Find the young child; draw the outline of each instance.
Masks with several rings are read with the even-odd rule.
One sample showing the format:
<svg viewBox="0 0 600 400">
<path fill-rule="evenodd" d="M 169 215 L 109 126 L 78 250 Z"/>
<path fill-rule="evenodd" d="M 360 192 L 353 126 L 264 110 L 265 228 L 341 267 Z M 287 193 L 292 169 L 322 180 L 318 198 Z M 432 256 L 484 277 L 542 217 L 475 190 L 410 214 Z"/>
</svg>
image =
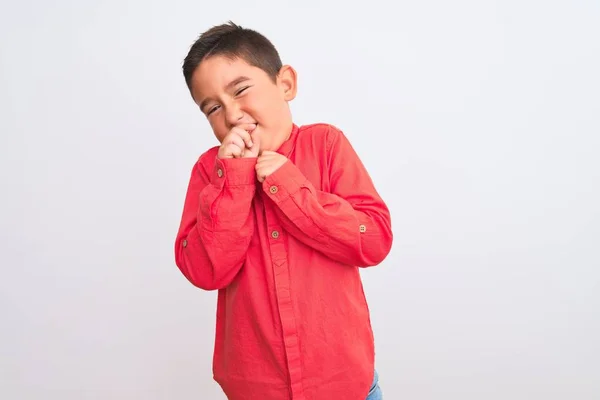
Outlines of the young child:
<svg viewBox="0 0 600 400">
<path fill-rule="evenodd" d="M 220 145 L 204 152 L 193 167 L 175 245 L 176 265 L 192 284 L 204 290 L 218 290 L 218 298 L 213 366 L 214 377 L 230 400 L 350 400 L 381 399 L 374 359 L 374 341 L 369 312 L 358 269 L 380 264 L 389 253 L 393 240 L 389 210 L 377 192 L 368 173 L 344 134 L 334 126 L 321 123 L 298 127 L 293 121 L 288 103 L 296 97 L 297 73 L 290 65 L 283 65 L 274 46 L 260 33 L 229 23 L 208 29 L 192 46 L 184 62 L 183 73 L 193 99 L 207 119 Z"/>
</svg>

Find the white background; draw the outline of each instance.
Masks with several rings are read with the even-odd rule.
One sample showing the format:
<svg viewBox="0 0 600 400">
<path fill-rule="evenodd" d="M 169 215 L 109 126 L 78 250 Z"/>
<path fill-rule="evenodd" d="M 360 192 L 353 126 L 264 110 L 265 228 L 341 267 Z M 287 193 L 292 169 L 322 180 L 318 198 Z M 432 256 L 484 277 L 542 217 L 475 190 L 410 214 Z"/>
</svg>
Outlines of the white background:
<svg viewBox="0 0 600 400">
<path fill-rule="evenodd" d="M 377 340 L 377 364 L 386 400 L 600 399 L 600 78 L 600 4 L 596 1 L 367 1 L 350 7 L 347 2 L 265 2 L 253 5 L 251 1 L 33 1 L 2 1 L 0 8 L 0 174 L 2 193 L 0 200 L 0 399 L 33 399 L 225 399 L 211 375 L 216 292 L 203 292 L 187 282 L 174 263 L 174 242 L 191 167 L 201 152 L 217 143 L 189 96 L 180 69 L 189 46 L 203 30 L 230 19 L 267 35 L 299 73 L 299 95 L 292 105 L 296 123 L 330 122 L 343 129 L 359 153 L 392 211 L 396 244 L 386 262 L 363 273 Z"/>
</svg>

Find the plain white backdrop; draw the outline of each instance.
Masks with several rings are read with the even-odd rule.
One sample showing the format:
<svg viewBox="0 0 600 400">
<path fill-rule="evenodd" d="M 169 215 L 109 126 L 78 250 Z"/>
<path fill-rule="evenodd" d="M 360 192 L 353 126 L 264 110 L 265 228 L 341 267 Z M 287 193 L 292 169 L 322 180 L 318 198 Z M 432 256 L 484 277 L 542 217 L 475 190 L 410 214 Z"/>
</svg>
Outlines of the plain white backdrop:
<svg viewBox="0 0 600 400">
<path fill-rule="evenodd" d="M 347 1 L 311 2 L 98 1 L 0 2 L 0 268 L 0 398 L 8 400 L 51 399 L 189 399 L 224 400 L 211 374 L 216 292 L 203 292 L 189 284 L 175 266 L 173 246 L 191 167 L 201 152 L 217 143 L 189 96 L 179 67 L 190 45 L 203 30 L 230 19 L 266 34 L 299 73 L 299 95 L 292 105 L 297 124 L 327 122 L 339 126 L 351 140 L 392 212 L 396 244 L 386 262 L 363 273 L 376 336 L 377 364 L 386 400 L 600 399 L 600 4 L 596 1 L 370 1 L 349 5 Z"/>
</svg>

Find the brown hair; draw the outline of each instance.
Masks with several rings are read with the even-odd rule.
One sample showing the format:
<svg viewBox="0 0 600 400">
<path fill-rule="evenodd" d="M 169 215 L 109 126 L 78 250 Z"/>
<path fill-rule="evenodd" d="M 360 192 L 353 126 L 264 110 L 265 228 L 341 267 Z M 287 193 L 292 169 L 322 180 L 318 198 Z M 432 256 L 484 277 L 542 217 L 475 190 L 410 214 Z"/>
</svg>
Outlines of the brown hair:
<svg viewBox="0 0 600 400">
<path fill-rule="evenodd" d="M 192 90 L 191 83 L 192 75 L 203 60 L 211 56 L 224 56 L 232 59 L 241 58 L 249 64 L 263 70 L 275 81 L 282 65 L 278 52 L 272 43 L 263 35 L 253 30 L 244 28 L 230 21 L 221 25 L 215 26 L 203 33 L 199 37 L 191 47 L 183 63 L 183 73 L 188 89 Z"/>
</svg>

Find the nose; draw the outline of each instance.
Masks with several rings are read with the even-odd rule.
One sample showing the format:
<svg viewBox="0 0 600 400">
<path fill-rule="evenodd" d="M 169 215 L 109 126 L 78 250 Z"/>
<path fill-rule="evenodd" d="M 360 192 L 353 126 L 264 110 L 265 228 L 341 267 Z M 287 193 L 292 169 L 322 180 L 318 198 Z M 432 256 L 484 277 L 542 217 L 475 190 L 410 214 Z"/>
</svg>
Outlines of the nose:
<svg viewBox="0 0 600 400">
<path fill-rule="evenodd" d="M 227 106 L 225 111 L 227 124 L 231 127 L 235 126 L 239 121 L 243 119 L 244 114 L 239 105 L 234 102 L 233 102 Z"/>
</svg>

